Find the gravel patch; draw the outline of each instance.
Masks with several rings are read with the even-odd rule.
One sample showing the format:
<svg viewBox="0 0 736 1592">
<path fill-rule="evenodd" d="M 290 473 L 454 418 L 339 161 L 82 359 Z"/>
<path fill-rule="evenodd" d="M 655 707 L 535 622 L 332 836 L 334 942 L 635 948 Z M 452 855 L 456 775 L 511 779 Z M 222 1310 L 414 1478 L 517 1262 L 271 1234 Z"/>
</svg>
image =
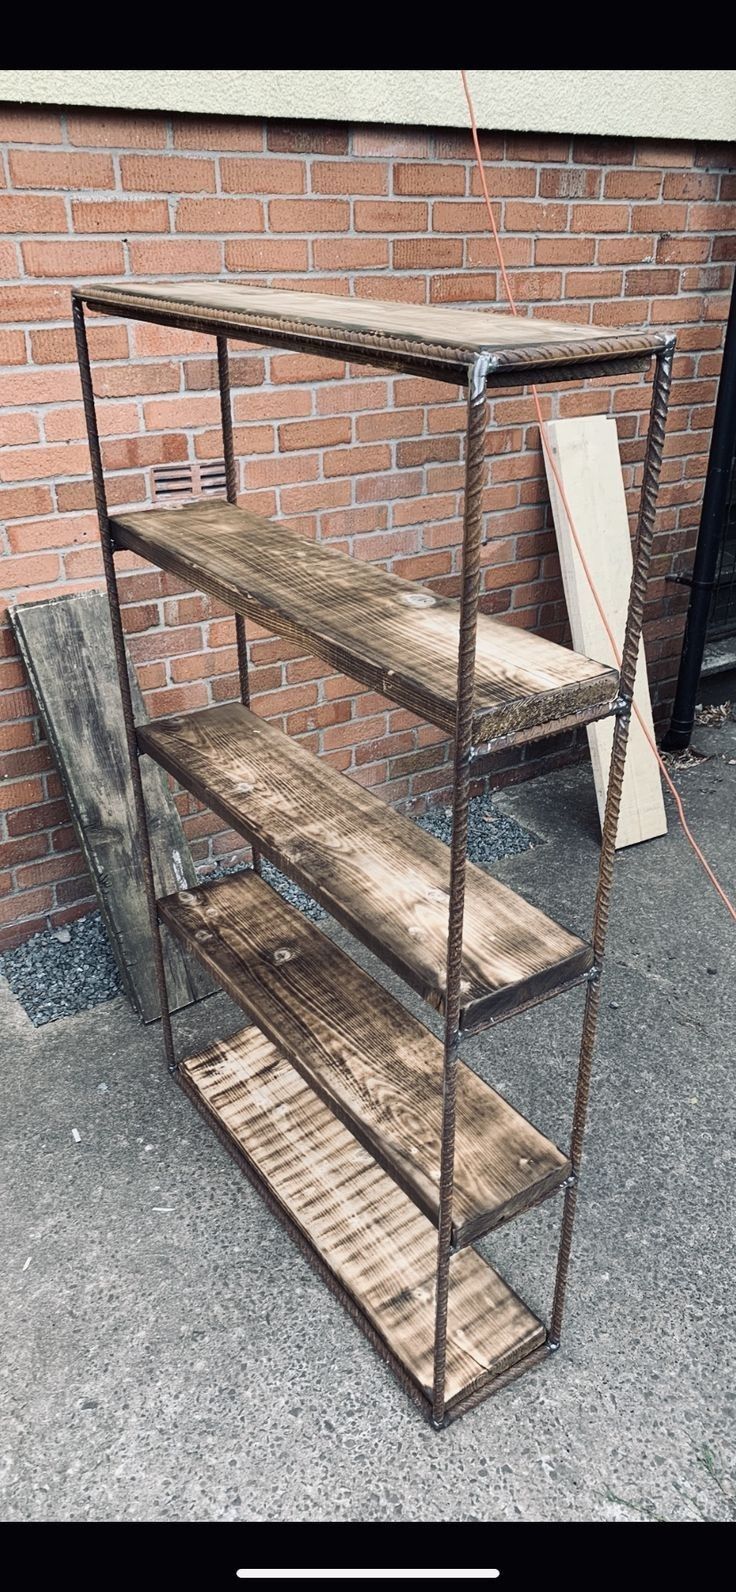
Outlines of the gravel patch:
<svg viewBox="0 0 736 1592">
<path fill-rule="evenodd" d="M 481 867 L 510 856 L 520 854 L 542 842 L 513 819 L 495 811 L 491 793 L 486 793 L 471 800 L 469 806 L 467 855 L 469 859 Z M 452 811 L 450 807 L 435 806 L 417 820 L 419 826 L 449 846 L 452 832 Z"/>
<path fill-rule="evenodd" d="M 122 986 L 112 949 L 100 913 L 94 912 L 60 930 L 45 930 L 0 957 L 0 971 L 35 1027 L 93 1008 L 119 994 Z M 483 795 L 470 802 L 468 833 L 468 858 L 483 867 L 505 857 L 518 854 L 540 843 L 539 839 L 510 818 L 495 811 L 491 795 Z M 264 859 L 262 876 L 287 902 L 316 923 L 328 914 L 300 888 Z M 451 809 L 439 806 L 432 809 L 417 820 L 419 826 L 449 845 L 452 830 Z M 205 877 L 209 879 L 243 872 L 242 865 L 218 867 Z"/>
<path fill-rule="evenodd" d="M 0 956 L 0 970 L 34 1026 L 40 1026 L 94 1007 L 111 999 L 121 992 L 122 984 L 108 936 L 100 914 L 95 911 L 61 929 L 49 929 L 38 933 L 24 943 Z"/>
</svg>

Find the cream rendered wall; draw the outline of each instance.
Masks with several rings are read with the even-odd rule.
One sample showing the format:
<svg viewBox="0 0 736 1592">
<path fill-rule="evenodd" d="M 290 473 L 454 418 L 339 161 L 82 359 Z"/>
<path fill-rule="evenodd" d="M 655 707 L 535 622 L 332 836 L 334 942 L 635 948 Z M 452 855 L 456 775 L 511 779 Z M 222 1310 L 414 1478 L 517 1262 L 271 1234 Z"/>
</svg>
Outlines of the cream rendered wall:
<svg viewBox="0 0 736 1592">
<path fill-rule="evenodd" d="M 467 112 L 458 71 L 230 71 L 0 70 L 0 100 L 124 109 L 157 110 L 285 119 L 300 118 L 442 126 L 467 126 Z M 736 140 L 736 72 L 712 70 L 621 71 L 473 71 L 470 78 L 479 123 L 483 128 L 693 140 Z"/>
</svg>

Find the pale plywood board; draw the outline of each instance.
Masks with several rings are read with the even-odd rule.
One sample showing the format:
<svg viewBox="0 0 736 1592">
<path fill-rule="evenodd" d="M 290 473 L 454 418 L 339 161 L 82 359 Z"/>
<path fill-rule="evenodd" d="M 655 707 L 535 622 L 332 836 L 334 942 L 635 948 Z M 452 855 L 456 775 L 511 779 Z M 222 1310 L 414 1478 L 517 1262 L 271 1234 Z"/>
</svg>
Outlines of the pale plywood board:
<svg viewBox="0 0 736 1592">
<path fill-rule="evenodd" d="M 615 420 L 602 415 L 549 422 L 546 432 L 590 571 L 620 650 L 623 642 L 632 571 L 631 542 Z M 614 654 L 571 535 L 568 518 L 552 471 L 544 456 L 574 648 L 604 663 L 615 664 Z M 636 715 L 632 717 L 616 844 L 618 849 L 667 833 L 667 824 L 659 771 Z M 600 818 L 603 823 L 614 723 L 612 718 L 587 727 Z M 634 700 L 651 735 L 653 726 L 643 641 L 639 648 Z"/>
</svg>

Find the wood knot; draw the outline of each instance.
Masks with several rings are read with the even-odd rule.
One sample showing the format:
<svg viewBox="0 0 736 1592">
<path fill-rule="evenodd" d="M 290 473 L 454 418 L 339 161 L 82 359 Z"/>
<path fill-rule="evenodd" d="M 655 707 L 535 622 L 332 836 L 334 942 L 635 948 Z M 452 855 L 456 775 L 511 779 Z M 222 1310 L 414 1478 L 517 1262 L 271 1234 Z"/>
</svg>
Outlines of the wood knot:
<svg viewBox="0 0 736 1592">
<path fill-rule="evenodd" d="M 272 959 L 275 965 L 281 964 L 293 959 L 295 952 L 287 947 L 279 947 L 273 952 Z"/>
<path fill-rule="evenodd" d="M 436 600 L 434 596 L 427 592 L 408 592 L 401 594 L 401 599 L 406 605 L 421 609 L 430 607 L 435 605 Z"/>
</svg>

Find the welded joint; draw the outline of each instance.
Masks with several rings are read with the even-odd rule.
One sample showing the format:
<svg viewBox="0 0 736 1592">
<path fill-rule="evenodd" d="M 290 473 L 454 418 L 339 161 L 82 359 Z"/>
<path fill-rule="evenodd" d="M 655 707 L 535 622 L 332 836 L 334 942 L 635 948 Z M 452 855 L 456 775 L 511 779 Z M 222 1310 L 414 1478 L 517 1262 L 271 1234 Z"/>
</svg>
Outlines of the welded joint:
<svg viewBox="0 0 736 1592">
<path fill-rule="evenodd" d="M 572 1169 L 568 1176 L 560 1185 L 561 1189 L 567 1190 L 577 1188 L 579 1181 L 579 1173 Z"/>
<path fill-rule="evenodd" d="M 600 982 L 602 970 L 600 966 L 594 964 L 587 973 L 586 978 L 586 982 L 592 985 L 596 985 Z"/>
<path fill-rule="evenodd" d="M 491 370 L 496 368 L 498 361 L 496 357 L 487 352 L 481 352 L 469 367 L 469 387 L 471 400 L 478 399 L 483 395 L 486 385 L 488 375 Z"/>
<path fill-rule="evenodd" d="M 560 1347 L 560 1339 L 556 1338 L 548 1337 L 546 1343 L 547 1350 L 551 1353 L 557 1352 Z"/>
<path fill-rule="evenodd" d="M 623 718 L 630 717 L 632 710 L 632 695 L 620 692 L 614 701 L 612 711 L 618 717 Z"/>
</svg>

